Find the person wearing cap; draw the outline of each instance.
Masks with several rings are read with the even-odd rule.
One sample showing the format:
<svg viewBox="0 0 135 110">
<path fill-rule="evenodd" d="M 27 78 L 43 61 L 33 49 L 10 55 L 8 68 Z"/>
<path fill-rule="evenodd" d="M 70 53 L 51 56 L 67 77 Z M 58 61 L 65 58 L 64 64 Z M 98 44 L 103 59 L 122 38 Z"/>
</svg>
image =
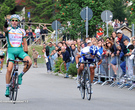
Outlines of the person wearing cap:
<svg viewBox="0 0 135 110">
<path fill-rule="evenodd" d="M 118 30 L 117 32 L 118 40 L 121 46 L 122 50 L 124 53 L 125 55 L 127 52 L 126 46 L 125 46 L 123 41 L 125 40 L 123 39 L 127 39 L 130 43 L 130 41 L 129 37 L 125 36 L 122 31 L 123 30 Z"/>
<path fill-rule="evenodd" d="M 15 14 L 14 13 L 11 17 L 11 27 L 8 27 L 8 24 L 6 19 L 3 29 L 6 34 L 8 46 L 7 53 L 7 59 L 15 60 L 15 56 L 19 57 L 20 58 L 24 60 L 22 61 L 29 61 L 28 66 L 29 67 L 25 66 L 24 67 L 23 71 L 19 74 L 18 79 L 18 84 L 21 85 L 22 83 L 22 76 L 28 71 L 32 64 L 32 63 L 31 59 L 27 53 L 28 53 L 28 49 L 27 42 L 25 36 L 26 35 L 25 30 L 18 27 L 20 20 L 20 19 L 19 15 Z M 9 61 L 8 68 L 7 66 L 6 79 L 6 89 L 5 96 L 8 97 L 9 97 L 9 87 L 11 75 L 12 70 L 13 66 L 13 61 Z M 24 64 L 27 65 L 27 63 Z M 22 44 L 23 42 L 23 46 Z"/>
<path fill-rule="evenodd" d="M 124 40 L 127 39 L 130 43 L 130 41 L 129 37 L 125 36 L 122 31 L 123 30 L 119 30 L 116 32 L 118 37 L 118 41 L 121 47 L 121 50 L 123 54 L 123 58 L 126 59 L 124 58 L 125 56 L 124 55 L 128 52 L 126 46 L 124 44 Z M 127 61 L 123 60 L 120 65 L 121 68 L 123 72 L 123 74 L 126 74 L 125 70 L 126 72 L 126 62 Z"/>
</svg>

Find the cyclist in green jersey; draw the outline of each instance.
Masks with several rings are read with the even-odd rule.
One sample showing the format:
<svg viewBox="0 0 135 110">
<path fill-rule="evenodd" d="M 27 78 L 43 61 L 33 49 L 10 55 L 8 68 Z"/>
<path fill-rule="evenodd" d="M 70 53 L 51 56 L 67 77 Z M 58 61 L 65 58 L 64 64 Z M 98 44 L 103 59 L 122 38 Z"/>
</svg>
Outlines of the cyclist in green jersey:
<svg viewBox="0 0 135 110">
<path fill-rule="evenodd" d="M 8 59 L 13 60 L 15 60 L 15 56 L 19 57 L 20 58 L 24 60 L 22 61 L 29 61 L 28 66 L 28 68 L 26 63 L 23 70 L 19 75 L 18 78 L 18 84 L 21 85 L 22 83 L 22 76 L 28 71 L 32 64 L 31 58 L 29 57 L 27 53 L 28 53 L 28 49 L 27 42 L 25 36 L 26 35 L 25 30 L 18 27 L 18 26 L 20 19 L 19 15 L 15 14 L 11 15 L 11 27 L 8 27 L 8 25 L 7 20 L 4 25 L 4 30 L 6 34 L 8 46 L 6 47 L 8 47 L 7 52 L 7 61 Z M 6 79 L 6 89 L 5 96 L 8 97 L 9 97 L 9 86 L 13 65 L 14 62 L 10 61 L 8 67 L 7 66 Z M 23 46 L 22 44 L 23 42 Z"/>
</svg>

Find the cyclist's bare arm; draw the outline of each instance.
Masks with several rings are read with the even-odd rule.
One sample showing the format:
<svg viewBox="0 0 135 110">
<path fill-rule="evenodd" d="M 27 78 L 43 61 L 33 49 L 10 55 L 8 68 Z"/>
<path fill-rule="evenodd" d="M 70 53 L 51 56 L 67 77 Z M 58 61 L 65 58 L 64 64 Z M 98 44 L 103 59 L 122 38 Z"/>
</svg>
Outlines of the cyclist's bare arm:
<svg viewBox="0 0 135 110">
<path fill-rule="evenodd" d="M 28 50 L 27 42 L 25 37 L 24 36 L 23 41 L 24 51 L 27 52 Z"/>
<path fill-rule="evenodd" d="M 98 64 L 99 66 L 102 62 L 102 58 L 101 60 L 99 60 Z"/>
<path fill-rule="evenodd" d="M 81 58 L 80 54 L 79 56 L 78 54 L 75 59 L 76 59 L 76 64 L 80 63 L 79 62 L 79 58 Z"/>
</svg>

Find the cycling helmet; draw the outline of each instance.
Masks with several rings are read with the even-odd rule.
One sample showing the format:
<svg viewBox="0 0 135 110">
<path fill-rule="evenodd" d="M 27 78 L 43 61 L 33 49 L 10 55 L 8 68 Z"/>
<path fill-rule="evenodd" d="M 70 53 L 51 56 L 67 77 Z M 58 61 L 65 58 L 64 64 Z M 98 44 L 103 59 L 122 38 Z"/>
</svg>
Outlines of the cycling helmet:
<svg viewBox="0 0 135 110">
<path fill-rule="evenodd" d="M 11 15 L 11 19 L 10 17 L 11 21 L 13 18 L 17 18 L 20 22 L 20 16 L 16 14 Z"/>
<path fill-rule="evenodd" d="M 99 49 L 95 46 L 93 44 L 90 48 L 90 54 L 95 55 L 97 54 L 98 50 Z"/>
</svg>

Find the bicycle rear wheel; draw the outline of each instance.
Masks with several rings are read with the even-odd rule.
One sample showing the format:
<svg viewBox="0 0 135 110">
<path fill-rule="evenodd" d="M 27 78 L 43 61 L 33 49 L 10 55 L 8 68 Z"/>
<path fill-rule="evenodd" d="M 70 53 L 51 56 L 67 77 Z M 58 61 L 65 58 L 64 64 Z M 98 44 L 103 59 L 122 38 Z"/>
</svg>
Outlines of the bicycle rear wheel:
<svg viewBox="0 0 135 110">
<path fill-rule="evenodd" d="M 12 92 L 13 97 L 13 101 L 16 101 L 17 97 L 18 89 L 18 73 L 14 73 L 16 74 L 13 76 L 13 83 L 14 87 L 13 88 L 13 94 Z"/>
<path fill-rule="evenodd" d="M 91 83 L 90 76 L 88 73 L 88 77 L 86 81 L 86 95 L 88 100 L 92 99 L 91 98 L 92 90 L 91 85 L 92 87 Z"/>
</svg>

